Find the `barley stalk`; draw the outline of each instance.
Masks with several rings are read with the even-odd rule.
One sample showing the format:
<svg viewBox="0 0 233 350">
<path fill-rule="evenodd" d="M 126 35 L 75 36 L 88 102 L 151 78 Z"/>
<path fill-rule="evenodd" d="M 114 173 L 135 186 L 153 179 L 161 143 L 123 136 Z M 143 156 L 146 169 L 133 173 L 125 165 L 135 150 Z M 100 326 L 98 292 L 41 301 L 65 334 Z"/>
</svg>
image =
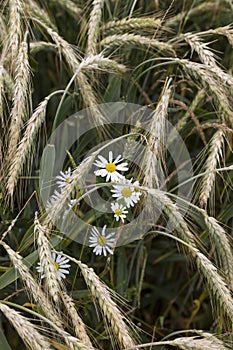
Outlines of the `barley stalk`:
<svg viewBox="0 0 233 350">
<path fill-rule="evenodd" d="M 148 17 L 143 17 L 141 18 L 125 18 L 120 20 L 112 21 L 108 22 L 101 27 L 102 31 L 107 32 L 108 35 L 111 34 L 126 32 L 128 33 L 131 30 L 138 31 L 149 30 L 153 30 L 160 29 L 162 24 L 162 20 L 158 18 L 156 19 Z"/>
<path fill-rule="evenodd" d="M 24 13 L 30 17 L 35 17 L 40 20 L 44 22 L 48 26 L 52 27 L 52 28 L 56 29 L 55 25 L 54 24 L 49 16 L 47 11 L 46 11 L 33 0 L 24 0 L 22 6 L 23 4 Z"/>
<path fill-rule="evenodd" d="M 183 337 L 177 338 L 171 341 L 168 341 L 167 344 L 178 347 L 179 349 L 188 350 L 226 350 L 228 349 L 222 341 L 213 336 L 209 336 L 209 337 L 206 336 L 205 338 L 193 337 Z"/>
<path fill-rule="evenodd" d="M 85 74 L 80 70 L 76 77 L 77 82 L 79 86 L 84 102 L 87 107 L 91 107 L 92 114 L 94 119 L 96 118 L 100 123 L 104 123 L 105 119 L 98 109 L 97 104 L 97 100 L 91 85 L 88 80 Z M 46 28 L 49 34 L 58 46 L 60 48 L 61 52 L 64 56 L 73 74 L 76 74 L 77 70 L 79 66 L 79 61 L 78 61 L 74 52 L 70 45 L 53 30 L 50 28 Z"/>
<path fill-rule="evenodd" d="M 31 54 L 35 54 L 40 51 L 43 50 L 47 50 L 45 49 L 52 50 L 56 50 L 56 45 L 52 43 L 44 41 L 33 41 L 35 42 L 30 42 L 30 52 Z"/>
<path fill-rule="evenodd" d="M 212 241 L 216 247 L 216 251 L 217 257 L 218 257 L 221 264 L 220 266 L 223 268 L 224 276 L 229 287 L 229 288 L 233 290 L 233 256 L 229 240 L 225 231 L 219 224 L 215 218 L 214 217 L 210 217 L 204 212 L 204 216 L 206 227 L 207 225 L 208 232 Z"/>
<path fill-rule="evenodd" d="M 45 313 L 47 317 L 60 327 L 62 327 L 62 322 L 60 318 L 52 304 L 44 293 L 39 285 L 32 276 L 27 266 L 23 263 L 22 258 L 19 254 L 12 249 L 4 242 L 0 240 L 0 244 L 4 247 L 8 254 L 15 268 L 19 273 L 29 292 L 33 298 L 39 305 Z"/>
<path fill-rule="evenodd" d="M 19 55 L 17 60 L 15 81 L 13 99 L 13 105 L 11 113 L 11 119 L 9 135 L 8 156 L 8 160 L 9 162 L 13 154 L 15 154 L 17 148 L 17 144 L 20 138 L 20 133 L 23 123 L 27 116 L 28 110 L 28 101 L 30 94 L 29 86 L 30 84 L 30 71 L 28 59 L 27 48 L 27 44 L 24 40 L 20 45 L 19 51 Z"/>
<path fill-rule="evenodd" d="M 12 158 L 10 165 L 9 173 L 9 177 L 7 183 L 7 189 L 8 193 L 12 198 L 16 184 L 19 177 L 22 173 L 23 167 L 27 158 L 33 153 L 31 153 L 37 133 L 45 119 L 47 105 L 50 99 L 54 94 L 54 92 L 45 98 L 38 106 L 27 123 L 25 132 L 21 140 L 15 153 Z"/>
<path fill-rule="evenodd" d="M 28 348 L 32 350 L 48 350 L 50 349 L 50 345 L 43 335 L 39 333 L 35 326 L 25 317 L 23 316 L 18 312 L 14 310 L 8 306 L 0 302 L 0 309 L 5 316 L 11 323 L 14 327 L 20 336 L 27 347 Z"/>
<path fill-rule="evenodd" d="M 160 211 L 165 213 L 169 219 L 172 226 L 173 231 L 176 230 L 178 237 L 182 239 L 186 244 L 186 248 L 191 256 L 195 261 L 199 269 L 205 278 L 210 291 L 211 291 L 217 302 L 217 305 L 219 305 L 231 321 L 233 320 L 233 300 L 230 291 L 227 287 L 225 282 L 222 277 L 218 274 L 217 269 L 207 257 L 201 253 L 197 246 L 195 237 L 188 227 L 181 214 L 174 203 L 168 198 L 164 192 L 158 190 L 152 189 L 148 189 L 148 192 L 153 195 L 154 204 Z"/>
<path fill-rule="evenodd" d="M 82 161 L 81 163 L 73 172 L 70 179 L 70 182 L 65 185 L 62 189 L 60 193 L 57 193 L 57 194 L 54 201 L 51 206 L 47 209 L 47 217 L 44 222 L 44 225 L 47 226 L 52 222 L 58 218 L 63 213 L 67 206 L 67 199 L 71 197 L 71 195 L 77 187 L 82 187 L 80 185 L 85 177 L 85 175 L 88 171 L 93 162 L 93 160 L 94 156 L 90 156 Z"/>
<path fill-rule="evenodd" d="M 159 51 L 165 51 L 174 54 L 174 50 L 172 45 L 158 40 L 140 35 L 132 34 L 127 34 L 117 34 L 105 37 L 101 42 L 100 44 L 108 49 L 117 46 L 121 47 L 123 45 L 130 45 L 149 48 L 148 47 L 155 49 Z"/>
<path fill-rule="evenodd" d="M 36 213 L 34 223 L 34 231 L 36 238 L 37 236 L 37 241 L 39 253 L 40 262 L 43 270 L 43 274 L 45 275 L 47 289 L 49 294 L 56 304 L 58 303 L 60 299 L 61 287 L 58 281 L 57 276 L 57 271 L 51 254 L 51 250 L 50 246 L 49 241 L 46 236 L 46 232 L 45 227 L 40 224 Z"/>
<path fill-rule="evenodd" d="M 137 348 L 135 342 L 130 335 L 130 331 L 128 326 L 124 321 L 125 318 L 118 308 L 114 301 L 112 299 L 110 293 L 108 289 L 94 272 L 93 269 L 82 263 L 82 262 L 70 257 L 70 260 L 74 261 L 80 268 L 86 282 L 93 296 L 98 300 L 100 307 L 103 312 L 104 316 L 111 326 L 113 332 L 118 339 L 119 343 L 122 347 L 122 349 L 126 349 L 132 347 Z"/>
<path fill-rule="evenodd" d="M 77 338 L 78 338 L 85 344 L 89 347 L 93 347 L 90 339 L 86 331 L 86 327 L 78 313 L 75 307 L 74 303 L 72 299 L 67 293 L 63 292 L 62 292 L 61 296 L 65 307 L 68 313 L 72 323 L 73 324 L 74 332 Z"/>
<path fill-rule="evenodd" d="M 18 67 L 19 63 L 17 59 L 18 55 L 23 54 L 19 52 L 20 43 L 22 40 L 23 33 L 22 35 L 21 16 L 23 12 L 22 9 L 23 0 L 9 0 L 9 22 L 8 27 L 9 32 L 8 49 L 10 53 L 11 64 L 13 68 L 13 72 L 14 71 L 14 67 L 15 61 Z M 16 68 L 17 73 L 16 74 L 18 73 L 18 69 Z"/>
<path fill-rule="evenodd" d="M 4 41 L 7 36 L 7 30 L 6 26 L 5 21 L 1 13 L 0 14 L 0 42 L 4 42 Z"/>
<path fill-rule="evenodd" d="M 233 320 L 233 299 L 230 291 L 227 287 L 222 277 L 218 273 L 217 269 L 206 256 L 199 251 L 196 251 L 196 263 L 199 269 L 202 273 L 212 293 L 216 298 L 217 303 L 217 307 L 220 306 L 228 317 L 231 323 Z"/>
<path fill-rule="evenodd" d="M 158 187 L 160 182 L 159 175 L 163 168 L 163 165 L 165 161 L 165 150 L 167 127 L 167 121 L 168 109 L 169 101 L 171 93 L 171 89 L 169 86 L 170 81 L 166 82 L 162 93 L 160 99 L 154 112 L 152 112 L 150 125 L 149 127 L 150 131 L 147 147 L 145 156 L 143 161 L 144 165 L 142 166 L 144 175 L 143 185 L 151 188 Z"/>
<path fill-rule="evenodd" d="M 203 34 L 215 34 L 222 35 L 226 36 L 231 46 L 233 47 L 233 26 L 231 25 L 227 25 L 227 26 L 215 28 L 216 29 L 211 29 L 207 31 L 203 32 Z"/>
<path fill-rule="evenodd" d="M 4 111 L 4 107 L 3 109 L 4 101 L 4 70 L 2 65 L 0 65 L 0 115 L 1 127 L 3 127 L 5 126 L 4 113 L 3 115 Z"/>
<path fill-rule="evenodd" d="M 225 84 L 227 83 L 229 86 L 233 86 L 233 77 L 229 74 L 223 71 L 217 64 L 213 53 L 210 49 L 207 44 L 202 42 L 198 34 L 188 33 L 184 34 L 181 34 L 180 37 L 184 39 L 190 46 L 192 50 L 197 52 L 200 58 L 201 62 L 207 66 L 211 67 L 213 72 L 217 75 L 220 80 Z M 200 35 L 202 34 L 201 32 Z"/>
<path fill-rule="evenodd" d="M 201 185 L 201 190 L 199 198 L 199 200 L 201 207 L 206 207 L 208 201 L 212 192 L 214 186 L 217 166 L 220 162 L 223 156 L 223 149 L 225 133 L 223 129 L 220 129 L 216 131 L 216 132 L 213 136 L 210 142 L 209 150 L 209 154 L 205 163 L 205 174 L 202 180 Z"/>
<path fill-rule="evenodd" d="M 216 75 L 215 69 L 209 66 L 187 60 L 182 59 L 182 60 L 174 58 L 174 61 L 179 63 L 184 67 L 188 74 L 192 74 L 195 79 L 200 80 L 204 88 L 209 88 L 209 89 L 215 98 L 218 104 L 218 108 L 220 111 L 220 115 L 219 117 L 221 121 L 227 121 L 231 127 L 233 124 L 233 113 L 228 97 L 229 93 L 221 83 Z"/>
<path fill-rule="evenodd" d="M 165 23 L 166 25 L 171 26 L 181 22 L 184 17 L 187 21 L 189 17 L 195 16 L 199 16 L 202 14 L 200 13 L 205 13 L 209 11 L 211 12 L 212 11 L 215 9 L 216 9 L 216 3 L 212 1 L 205 1 L 204 3 L 200 3 L 199 5 L 192 8 L 188 11 L 184 13 L 183 11 L 175 16 L 168 19 Z"/>
<path fill-rule="evenodd" d="M 98 38 L 100 29 L 100 25 L 102 14 L 102 8 L 104 4 L 104 0 L 93 0 L 93 7 L 91 12 L 89 21 L 88 26 L 88 35 L 87 44 L 86 55 L 88 56 L 95 55 L 99 52 L 97 50 Z"/>
</svg>

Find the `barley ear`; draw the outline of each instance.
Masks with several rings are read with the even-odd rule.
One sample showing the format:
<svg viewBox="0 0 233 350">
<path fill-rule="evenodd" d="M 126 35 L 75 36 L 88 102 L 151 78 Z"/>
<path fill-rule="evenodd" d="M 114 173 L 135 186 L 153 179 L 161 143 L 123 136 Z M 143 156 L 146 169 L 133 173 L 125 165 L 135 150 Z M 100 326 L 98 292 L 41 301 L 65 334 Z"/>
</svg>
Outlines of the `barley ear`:
<svg viewBox="0 0 233 350">
<path fill-rule="evenodd" d="M 13 264 L 15 269 L 17 270 L 26 286 L 27 290 L 35 301 L 39 305 L 46 315 L 48 319 L 52 320 L 54 323 L 60 327 L 62 327 L 62 323 L 61 319 L 54 307 L 45 294 L 37 282 L 32 276 L 27 266 L 23 263 L 22 258 L 19 254 L 12 249 L 4 242 L 0 241 L 0 243 L 4 248 L 7 252 Z"/>
<path fill-rule="evenodd" d="M 223 156 L 223 149 L 224 139 L 225 133 L 223 129 L 219 129 L 213 136 L 210 142 L 209 153 L 209 154 L 205 163 L 205 168 L 204 166 L 205 173 L 202 180 L 201 185 L 201 190 L 199 198 L 200 206 L 202 207 L 206 207 L 208 201 L 213 190 L 213 189 L 215 182 L 216 172 L 217 166 L 220 162 Z"/>
<path fill-rule="evenodd" d="M 158 187 L 160 182 L 159 175 L 163 170 L 163 166 L 165 163 L 165 148 L 167 132 L 167 123 L 168 109 L 169 101 L 171 93 L 171 89 L 169 86 L 171 80 L 170 79 L 165 83 L 163 91 L 161 95 L 158 103 L 155 110 L 151 115 L 151 120 L 149 128 L 149 133 L 150 132 L 145 156 L 143 160 L 144 178 L 143 185 L 151 188 Z"/>
<path fill-rule="evenodd" d="M 38 131 L 45 119 L 46 110 L 48 102 L 53 95 L 53 93 L 44 99 L 38 106 L 28 121 L 26 127 L 24 134 L 17 148 L 16 152 L 12 156 L 9 172 L 9 177 L 7 181 L 7 187 L 9 195 L 13 196 L 16 185 L 19 177 L 22 173 L 23 169 L 27 159 L 32 157 L 32 151 L 33 147 Z"/>
<path fill-rule="evenodd" d="M 71 321 L 74 329 L 75 335 L 78 338 L 85 344 L 90 347 L 93 347 L 90 339 L 86 331 L 86 327 L 78 313 L 75 307 L 74 301 L 72 299 L 66 292 L 62 292 L 61 296 L 63 301 L 63 303 L 67 311 Z"/>
<path fill-rule="evenodd" d="M 51 349 L 50 345 L 43 335 L 39 333 L 35 326 L 25 317 L 23 316 L 18 312 L 14 310 L 8 306 L 0 302 L 0 310 L 10 322 L 16 330 L 20 336 L 27 347 L 28 349 L 35 350 L 49 350 Z"/>
<path fill-rule="evenodd" d="M 228 238 L 226 233 L 224 229 L 218 222 L 214 217 L 209 217 L 204 210 L 203 212 L 204 218 L 207 229 L 211 240 L 216 248 L 215 253 L 219 262 L 219 266 L 223 271 L 223 275 L 230 289 L 233 290 L 233 256 L 231 246 Z"/>
<path fill-rule="evenodd" d="M 22 127 L 26 118 L 28 114 L 29 109 L 30 89 L 29 90 L 30 82 L 30 70 L 29 66 L 27 48 L 27 44 L 24 40 L 20 45 L 19 51 L 19 55 L 17 60 L 15 81 L 13 99 L 13 105 L 11 113 L 11 119 L 9 135 L 9 143 L 7 152 L 7 160 L 10 165 L 11 163 L 12 154 L 15 154 L 17 149 L 17 145 L 20 139 L 20 135 Z M 7 187 L 8 194 L 12 196 L 12 190 L 14 189 Z"/>
<path fill-rule="evenodd" d="M 93 296 L 97 299 L 104 316 L 111 326 L 112 330 L 114 334 L 117 338 L 119 343 L 123 349 L 126 348 L 134 347 L 134 349 L 137 349 L 136 343 L 130 334 L 130 330 L 128 326 L 124 321 L 125 317 L 119 310 L 115 302 L 112 300 L 109 289 L 108 289 L 91 268 L 79 261 L 71 257 L 68 257 L 73 261 L 79 266 L 84 277 L 85 281 L 91 292 Z"/>
<path fill-rule="evenodd" d="M 46 236 L 46 228 L 40 224 L 36 212 L 34 223 L 34 232 L 37 239 L 38 248 L 39 252 L 40 263 L 45 277 L 46 287 L 49 294 L 56 304 L 59 302 L 60 298 L 61 286 L 58 281 L 57 275 L 57 271 L 51 254 L 51 249 L 48 238 Z"/>
<path fill-rule="evenodd" d="M 88 56 L 95 55 L 98 53 L 97 50 L 98 37 L 99 35 L 100 25 L 102 14 L 102 9 L 104 2 L 103 0 L 93 0 L 93 7 L 90 16 L 88 27 L 88 38 L 86 54 Z"/>
</svg>

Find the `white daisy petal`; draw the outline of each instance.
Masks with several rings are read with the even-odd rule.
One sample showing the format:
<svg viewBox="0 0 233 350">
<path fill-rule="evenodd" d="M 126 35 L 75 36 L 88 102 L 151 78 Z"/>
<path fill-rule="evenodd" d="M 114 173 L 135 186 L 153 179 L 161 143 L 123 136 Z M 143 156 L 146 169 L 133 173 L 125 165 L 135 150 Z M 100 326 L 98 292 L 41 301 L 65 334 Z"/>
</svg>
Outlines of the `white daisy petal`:
<svg viewBox="0 0 233 350">
<path fill-rule="evenodd" d="M 62 252 L 57 253 L 53 251 L 51 253 L 53 261 L 57 271 L 57 276 L 58 280 L 61 280 L 61 278 L 66 278 L 66 275 L 69 274 L 69 269 L 71 265 L 69 263 L 70 261 L 71 260 L 66 257 L 62 255 Z M 36 268 L 37 271 L 40 272 L 44 272 L 43 266 L 42 266 L 40 262 L 39 262 L 37 267 Z M 42 278 L 46 277 L 45 276 L 45 274 L 40 277 Z"/>
<path fill-rule="evenodd" d="M 106 165 L 108 162 L 102 155 L 98 155 L 98 157 L 101 161 L 103 163 Z"/>
<path fill-rule="evenodd" d="M 69 271 L 65 269 L 61 269 L 60 267 L 59 272 L 60 273 L 69 274 Z"/>
<path fill-rule="evenodd" d="M 107 251 L 111 254 L 113 255 L 113 251 L 107 246 L 106 247 Z"/>
<path fill-rule="evenodd" d="M 64 280 L 66 277 L 66 275 L 62 273 L 59 271 L 58 274 L 58 278 L 59 276 L 62 277 Z"/>
<path fill-rule="evenodd" d="M 105 257 L 110 250 L 112 252 L 109 254 L 113 254 L 113 251 L 111 249 L 113 247 L 115 240 L 114 235 L 115 237 L 115 233 L 113 232 L 106 234 L 106 225 L 103 227 L 100 234 L 96 227 L 92 228 L 89 239 L 89 247 L 94 248 L 93 251 L 96 255 L 101 255 L 102 253 Z"/>
<path fill-rule="evenodd" d="M 109 151 L 109 162 L 113 162 L 113 152 L 111 151 Z"/>
<path fill-rule="evenodd" d="M 122 155 L 118 155 L 114 162 L 114 164 L 116 164 L 124 159 L 120 156 Z M 109 160 L 110 160 L 110 159 L 109 158 Z M 127 164 L 127 163 L 126 162 L 126 164 Z"/>
<path fill-rule="evenodd" d="M 117 171 L 125 171 L 129 169 L 127 167 L 128 163 L 124 162 L 123 163 L 123 158 L 119 154 L 114 161 L 113 157 L 113 153 L 114 152 L 110 151 L 109 152 L 108 160 L 101 155 L 98 155 L 99 160 L 95 160 L 94 165 L 100 168 L 102 168 L 93 172 L 97 176 L 106 177 L 106 181 L 118 182 L 124 176 Z"/>
</svg>

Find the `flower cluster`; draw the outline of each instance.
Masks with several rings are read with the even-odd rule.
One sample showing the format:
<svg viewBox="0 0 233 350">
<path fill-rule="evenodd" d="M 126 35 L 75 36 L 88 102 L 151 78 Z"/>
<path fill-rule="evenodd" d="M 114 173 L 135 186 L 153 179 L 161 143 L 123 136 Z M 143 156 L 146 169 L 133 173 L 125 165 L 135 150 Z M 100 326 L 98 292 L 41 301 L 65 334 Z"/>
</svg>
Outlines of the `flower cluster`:
<svg viewBox="0 0 233 350">
<path fill-rule="evenodd" d="M 124 162 L 124 159 L 119 155 L 114 159 L 112 150 L 109 153 L 108 159 L 104 158 L 102 155 L 98 155 L 98 159 L 94 163 L 94 165 L 101 169 L 94 171 L 95 176 L 100 176 L 106 178 L 106 182 L 110 181 L 114 182 L 111 190 L 112 196 L 116 201 L 111 203 L 111 208 L 114 214 L 114 217 L 118 223 L 119 219 L 124 223 L 129 208 L 134 206 L 140 199 L 141 194 L 139 187 L 140 186 L 139 181 L 134 181 L 132 177 L 129 181 L 126 177 L 119 172 L 128 171 L 128 163 Z M 94 247 L 93 251 L 96 255 L 100 255 L 103 253 L 105 257 L 107 253 L 114 254 L 112 249 L 115 241 L 114 237 L 115 233 L 111 233 L 106 236 L 106 224 L 103 228 L 101 234 L 95 226 L 91 231 L 91 234 L 89 239 L 90 247 Z"/>
<path fill-rule="evenodd" d="M 111 204 L 111 208 L 114 213 L 114 216 L 117 221 L 121 220 L 124 224 L 124 220 L 128 211 L 127 209 L 134 206 L 140 199 L 141 193 L 139 189 L 139 181 L 134 181 L 132 177 L 130 180 L 126 179 L 119 171 L 128 171 L 128 163 L 124 162 L 124 159 L 119 154 L 114 161 L 112 150 L 110 151 L 108 160 L 101 155 L 98 156 L 99 160 L 95 161 L 94 165 L 101 168 L 93 172 L 97 176 L 106 177 L 107 182 L 110 180 L 115 183 L 111 190 L 113 198 L 117 201 Z"/>
</svg>

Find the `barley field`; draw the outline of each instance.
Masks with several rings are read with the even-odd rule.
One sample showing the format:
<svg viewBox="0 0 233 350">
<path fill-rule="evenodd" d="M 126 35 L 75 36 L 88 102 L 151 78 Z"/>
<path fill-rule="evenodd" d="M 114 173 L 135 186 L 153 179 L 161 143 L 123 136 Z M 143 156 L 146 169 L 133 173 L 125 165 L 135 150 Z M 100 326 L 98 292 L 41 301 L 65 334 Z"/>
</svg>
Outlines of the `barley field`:
<svg viewBox="0 0 233 350">
<path fill-rule="evenodd" d="M 232 0 L 128 0 L 124 1 L 102 0 L 0 0 L 0 289 L 0 350 L 118 350 L 148 349 L 219 350 L 232 349 L 233 292 L 233 260 L 232 249 L 233 215 L 233 4 Z"/>
</svg>

